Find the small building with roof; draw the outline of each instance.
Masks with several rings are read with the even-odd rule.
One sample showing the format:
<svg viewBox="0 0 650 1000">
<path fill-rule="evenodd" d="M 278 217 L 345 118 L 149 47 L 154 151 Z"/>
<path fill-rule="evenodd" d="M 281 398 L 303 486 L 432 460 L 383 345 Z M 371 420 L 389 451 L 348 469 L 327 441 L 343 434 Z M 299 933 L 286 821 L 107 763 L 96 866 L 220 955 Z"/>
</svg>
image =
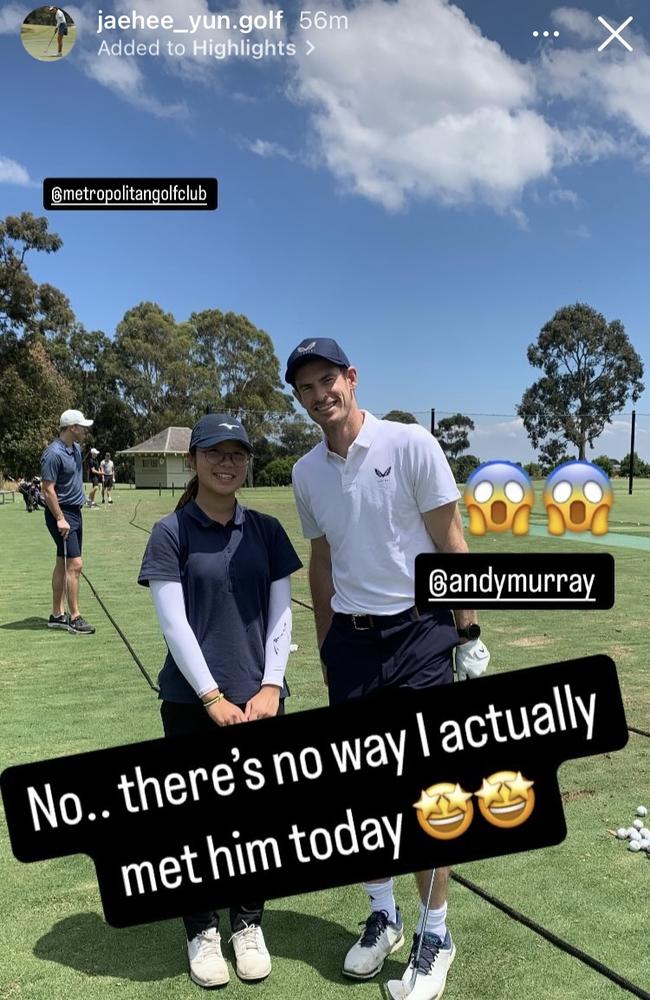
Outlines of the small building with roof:
<svg viewBox="0 0 650 1000">
<path fill-rule="evenodd" d="M 118 452 L 117 454 L 132 457 L 134 461 L 135 484 L 137 488 L 184 488 L 193 476 L 193 472 L 187 461 L 191 432 L 189 427 L 169 427 L 150 438 L 130 448 Z"/>
</svg>

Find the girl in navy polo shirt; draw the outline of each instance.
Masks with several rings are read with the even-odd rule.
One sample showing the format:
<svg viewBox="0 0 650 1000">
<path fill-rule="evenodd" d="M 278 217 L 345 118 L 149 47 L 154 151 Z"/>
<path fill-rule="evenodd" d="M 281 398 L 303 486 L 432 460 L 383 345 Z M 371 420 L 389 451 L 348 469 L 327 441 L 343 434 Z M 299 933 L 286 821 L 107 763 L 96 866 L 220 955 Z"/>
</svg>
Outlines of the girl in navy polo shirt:
<svg viewBox="0 0 650 1000">
<path fill-rule="evenodd" d="M 276 518 L 239 506 L 235 494 L 245 481 L 251 448 L 245 429 L 236 418 L 222 414 L 207 414 L 197 424 L 191 433 L 189 461 L 195 473 L 176 509 L 154 526 L 143 560 L 138 582 L 149 586 L 169 652 L 159 677 L 162 702 L 161 715 L 166 736 L 185 735 L 282 714 L 284 697 L 288 694 L 284 679 L 291 637 L 290 575 L 302 565 L 281 524 Z M 228 983 L 229 970 L 221 951 L 218 912 L 210 911 L 185 917 L 191 978 L 204 988 Z M 256 902 L 231 907 L 230 913 L 237 972 L 245 980 L 263 979 L 271 972 L 271 961 L 260 926 L 264 903 Z"/>
</svg>

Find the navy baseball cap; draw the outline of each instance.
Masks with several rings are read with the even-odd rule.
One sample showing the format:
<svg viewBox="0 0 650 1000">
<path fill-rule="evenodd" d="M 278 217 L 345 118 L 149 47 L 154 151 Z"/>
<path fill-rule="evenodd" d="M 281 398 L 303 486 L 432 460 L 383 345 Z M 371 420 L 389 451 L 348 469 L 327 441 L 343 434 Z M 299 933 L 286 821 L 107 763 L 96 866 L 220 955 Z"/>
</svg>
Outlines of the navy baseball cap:
<svg viewBox="0 0 650 1000">
<path fill-rule="evenodd" d="M 253 451 L 246 431 L 237 418 L 226 414 L 205 414 L 192 429 L 189 449 L 199 448 L 206 449 L 224 441 L 237 441 L 244 445 L 248 451 Z"/>
<path fill-rule="evenodd" d="M 295 372 L 300 365 L 315 358 L 320 358 L 331 362 L 336 365 L 347 368 L 351 365 L 346 355 L 335 340 L 327 338 L 304 339 L 291 354 L 288 360 L 285 376 L 285 381 L 293 385 L 295 384 Z"/>
</svg>

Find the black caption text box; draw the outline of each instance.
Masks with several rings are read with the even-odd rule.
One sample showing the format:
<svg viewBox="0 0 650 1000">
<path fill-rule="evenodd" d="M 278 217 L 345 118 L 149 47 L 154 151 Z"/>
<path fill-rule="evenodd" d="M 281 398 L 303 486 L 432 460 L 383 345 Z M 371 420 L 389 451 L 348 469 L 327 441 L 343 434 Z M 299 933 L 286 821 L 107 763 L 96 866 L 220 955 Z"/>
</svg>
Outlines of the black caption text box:
<svg viewBox="0 0 650 1000">
<path fill-rule="evenodd" d="M 280 897 L 375 878 L 559 844 L 566 831 L 556 771 L 566 759 L 621 749 L 628 737 L 615 665 L 607 656 L 595 656 L 421 691 L 393 692 L 388 696 L 216 730 L 204 736 L 159 740 L 8 768 L 0 779 L 12 847 L 17 858 L 26 862 L 85 852 L 94 859 L 106 919 L 115 926 L 125 926 L 228 905 L 241 899 Z M 522 780 L 535 792 L 523 795 L 533 807 L 524 822 L 509 827 L 508 811 Z M 454 809 L 464 823 L 470 816 L 474 817 L 462 833 L 443 840 L 426 832 L 430 821 L 452 824 Z M 507 817 L 501 827 L 486 819 L 480 805 L 491 805 L 485 789 L 494 791 L 492 806 Z M 450 785 L 445 795 L 434 793 L 440 783 Z M 506 786 L 503 774 L 518 775 Z"/>
<path fill-rule="evenodd" d="M 43 182 L 43 206 L 45 210 L 86 211 L 213 211 L 218 208 L 218 182 L 216 178 L 144 178 L 140 177 L 96 178 L 45 178 Z"/>
<path fill-rule="evenodd" d="M 606 609 L 613 607 L 615 598 L 615 563 L 611 553 L 581 553 L 431 553 L 417 555 L 415 562 L 415 604 L 421 612 L 440 607 L 504 610 L 523 609 L 565 610 Z"/>
</svg>

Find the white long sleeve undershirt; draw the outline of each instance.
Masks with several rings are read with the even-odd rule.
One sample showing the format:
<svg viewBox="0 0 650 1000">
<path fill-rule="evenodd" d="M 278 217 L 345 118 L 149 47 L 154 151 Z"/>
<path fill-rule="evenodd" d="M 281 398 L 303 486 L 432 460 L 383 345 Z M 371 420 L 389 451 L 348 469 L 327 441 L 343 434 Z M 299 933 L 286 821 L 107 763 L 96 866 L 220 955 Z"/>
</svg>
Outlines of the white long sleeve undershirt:
<svg viewBox="0 0 650 1000">
<path fill-rule="evenodd" d="M 199 697 L 218 686 L 210 670 L 194 633 L 187 619 L 182 584 L 174 581 L 150 580 L 150 589 L 160 625 L 171 655 L 182 674 Z M 292 623 L 290 578 L 286 577 L 271 583 L 269 595 L 268 624 L 265 643 L 265 662 L 262 683 L 282 686 L 289 655 Z"/>
</svg>

